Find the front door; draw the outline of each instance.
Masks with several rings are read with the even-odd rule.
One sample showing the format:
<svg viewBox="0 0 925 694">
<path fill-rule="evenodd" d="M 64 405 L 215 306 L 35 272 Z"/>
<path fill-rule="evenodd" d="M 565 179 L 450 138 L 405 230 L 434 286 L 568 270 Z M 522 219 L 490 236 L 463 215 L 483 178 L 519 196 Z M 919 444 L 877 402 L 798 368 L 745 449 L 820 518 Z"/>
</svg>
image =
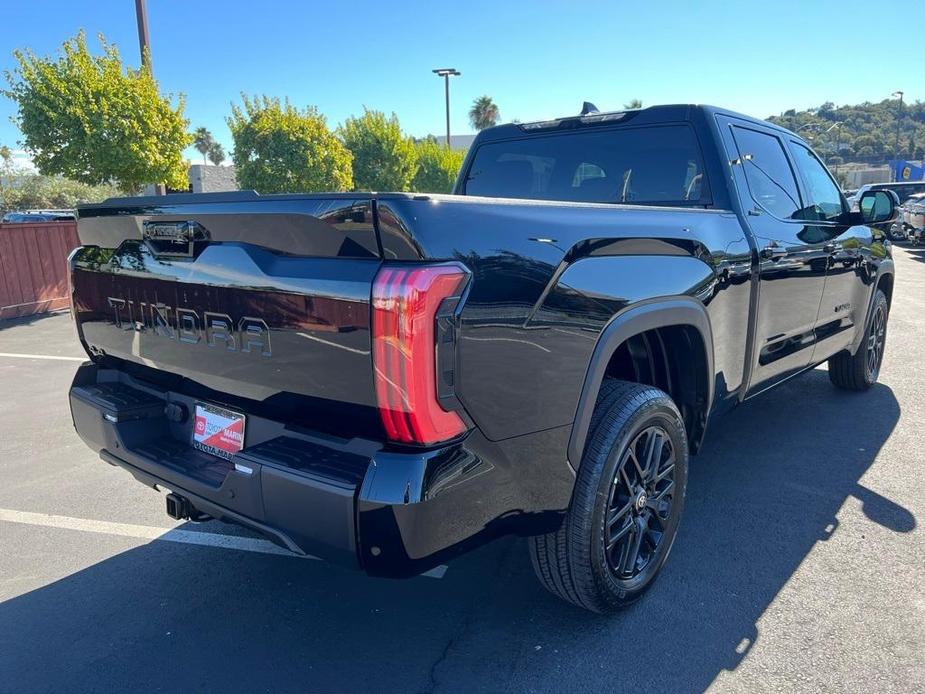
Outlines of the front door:
<svg viewBox="0 0 925 694">
<path fill-rule="evenodd" d="M 856 334 L 857 327 L 865 324 L 873 284 L 876 280 L 876 261 L 872 254 L 883 249 L 878 243 L 875 248 L 873 233 L 870 227 L 860 225 L 852 226 L 844 223 L 848 207 L 840 189 L 823 164 L 804 143 L 791 138 L 788 143 L 797 172 L 802 182 L 804 197 L 809 203 L 803 216 L 809 221 L 806 232 L 815 241 L 826 243 L 831 250 L 824 291 L 817 323 L 813 362 L 819 362 L 850 346 Z"/>
</svg>

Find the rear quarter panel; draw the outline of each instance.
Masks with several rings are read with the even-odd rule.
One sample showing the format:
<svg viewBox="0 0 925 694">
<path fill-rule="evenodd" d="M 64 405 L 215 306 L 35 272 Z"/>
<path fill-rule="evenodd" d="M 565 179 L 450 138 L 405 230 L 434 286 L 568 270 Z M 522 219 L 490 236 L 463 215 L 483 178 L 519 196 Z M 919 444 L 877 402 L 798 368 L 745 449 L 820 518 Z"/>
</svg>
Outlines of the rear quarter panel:
<svg viewBox="0 0 925 694">
<path fill-rule="evenodd" d="M 413 237 L 425 258 L 462 261 L 473 271 L 473 281 L 461 318 L 457 391 L 471 417 L 490 440 L 499 440 L 545 429 L 572 425 L 589 361 L 602 330 L 616 315 L 641 302 L 676 296 L 693 296 L 706 306 L 714 336 L 715 401 L 721 404 L 737 395 L 743 380 L 752 257 L 750 246 L 733 212 L 691 209 L 490 200 L 471 197 L 436 196 L 428 200 L 397 200 L 380 203 L 380 209 Z"/>
</svg>

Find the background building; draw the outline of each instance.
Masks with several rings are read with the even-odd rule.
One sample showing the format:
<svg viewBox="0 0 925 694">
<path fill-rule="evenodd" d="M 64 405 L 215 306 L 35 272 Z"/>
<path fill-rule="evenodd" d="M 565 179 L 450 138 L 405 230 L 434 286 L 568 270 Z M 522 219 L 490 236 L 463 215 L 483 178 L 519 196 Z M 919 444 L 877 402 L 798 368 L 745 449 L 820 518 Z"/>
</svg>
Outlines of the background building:
<svg viewBox="0 0 925 694">
<path fill-rule="evenodd" d="M 234 166 L 223 166 L 192 164 L 189 169 L 190 191 L 194 193 L 230 191 L 238 190 Z"/>
<path fill-rule="evenodd" d="M 234 166 L 221 166 L 197 164 L 191 164 L 188 171 L 189 186 L 187 190 L 177 190 L 169 189 L 167 194 L 174 193 L 188 192 L 197 193 L 230 191 L 239 190 L 236 179 Z M 148 184 L 142 191 L 141 195 L 156 195 L 154 184 Z"/>
<path fill-rule="evenodd" d="M 450 146 L 452 150 L 468 151 L 472 144 L 476 136 L 475 134 L 469 134 L 465 135 L 450 135 Z M 442 136 L 436 136 L 436 140 L 440 145 L 445 145 L 446 141 L 446 135 Z"/>
</svg>

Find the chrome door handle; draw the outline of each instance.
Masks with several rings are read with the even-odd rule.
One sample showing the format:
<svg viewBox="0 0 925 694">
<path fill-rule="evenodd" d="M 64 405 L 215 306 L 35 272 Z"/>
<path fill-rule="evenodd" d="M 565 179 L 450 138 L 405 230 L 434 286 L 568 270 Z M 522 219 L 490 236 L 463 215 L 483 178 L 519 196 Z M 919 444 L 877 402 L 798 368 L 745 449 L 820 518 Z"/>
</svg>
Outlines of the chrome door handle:
<svg viewBox="0 0 925 694">
<path fill-rule="evenodd" d="M 837 249 L 837 244 L 830 242 L 823 245 L 822 249 L 825 253 L 829 254 L 833 254 Z"/>
<path fill-rule="evenodd" d="M 787 255 L 787 249 L 775 242 L 772 242 L 760 250 L 760 254 L 762 259 L 775 261 L 779 260 Z"/>
</svg>

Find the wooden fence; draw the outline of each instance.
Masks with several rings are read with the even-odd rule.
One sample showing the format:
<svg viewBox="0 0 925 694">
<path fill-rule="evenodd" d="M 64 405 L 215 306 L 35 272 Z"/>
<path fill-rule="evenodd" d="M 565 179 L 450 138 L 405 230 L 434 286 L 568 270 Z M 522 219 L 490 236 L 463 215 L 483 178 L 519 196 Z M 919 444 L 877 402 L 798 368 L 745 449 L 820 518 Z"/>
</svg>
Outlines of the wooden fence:
<svg viewBox="0 0 925 694">
<path fill-rule="evenodd" d="M 78 244 L 76 221 L 60 221 L 58 222 L 0 224 L 0 320 L 31 315 L 65 308 L 69 305 L 67 268 L 67 256 Z"/>
</svg>

